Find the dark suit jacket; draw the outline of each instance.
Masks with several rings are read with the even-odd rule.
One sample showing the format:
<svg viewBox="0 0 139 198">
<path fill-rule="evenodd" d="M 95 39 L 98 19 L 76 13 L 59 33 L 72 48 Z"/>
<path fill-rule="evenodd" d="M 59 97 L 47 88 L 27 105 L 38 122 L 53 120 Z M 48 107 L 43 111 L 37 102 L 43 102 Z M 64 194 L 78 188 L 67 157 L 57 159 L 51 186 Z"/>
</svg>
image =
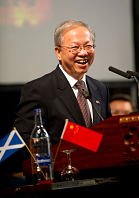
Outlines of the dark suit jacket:
<svg viewBox="0 0 139 198">
<path fill-rule="evenodd" d="M 69 83 L 61 70 L 58 66 L 54 71 L 28 83 L 23 88 L 19 105 L 18 104 L 16 115 L 15 126 L 27 143 L 27 145 L 32 130 L 34 125 L 34 109 L 38 107 L 42 109 L 42 116 L 44 125 L 46 129 L 50 135 L 51 141 L 53 144 L 58 142 L 64 126 L 65 119 L 69 119 L 69 121 L 76 123 L 85 127 L 85 123 L 82 114 L 75 96 L 73 91 Z M 104 119 L 111 116 L 109 104 L 108 100 L 108 90 L 104 84 L 88 76 L 87 77 L 87 85 L 94 104 Z M 92 124 L 96 124 L 101 121 L 95 111 L 93 113 L 94 119 Z M 99 100 L 100 104 L 95 102 Z"/>
</svg>

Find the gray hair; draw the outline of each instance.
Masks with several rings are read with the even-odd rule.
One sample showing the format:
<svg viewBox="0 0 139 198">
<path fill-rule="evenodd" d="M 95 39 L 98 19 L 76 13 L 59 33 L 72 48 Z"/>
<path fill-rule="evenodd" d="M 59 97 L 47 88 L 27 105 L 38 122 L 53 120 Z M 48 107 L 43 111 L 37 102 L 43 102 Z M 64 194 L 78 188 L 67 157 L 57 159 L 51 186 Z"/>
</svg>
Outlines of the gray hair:
<svg viewBox="0 0 139 198">
<path fill-rule="evenodd" d="M 64 31 L 72 26 L 82 26 L 87 28 L 92 35 L 93 41 L 94 43 L 95 41 L 95 34 L 86 23 L 83 22 L 78 20 L 67 20 L 69 21 L 65 21 L 58 25 L 55 30 L 54 35 L 54 40 L 55 46 L 60 46 L 62 41 L 62 35 Z"/>
</svg>

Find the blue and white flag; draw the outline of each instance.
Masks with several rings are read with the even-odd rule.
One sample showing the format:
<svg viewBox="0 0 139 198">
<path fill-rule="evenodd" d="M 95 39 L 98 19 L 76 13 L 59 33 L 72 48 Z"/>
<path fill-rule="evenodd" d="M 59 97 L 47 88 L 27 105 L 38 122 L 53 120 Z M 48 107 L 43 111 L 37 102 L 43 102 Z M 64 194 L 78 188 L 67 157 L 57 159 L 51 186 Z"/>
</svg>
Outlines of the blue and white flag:
<svg viewBox="0 0 139 198">
<path fill-rule="evenodd" d="M 24 141 L 15 128 L 14 130 L 13 130 L 8 134 L 1 139 L 0 140 L 0 163 L 5 160 L 5 159 L 9 157 L 17 151 L 26 145 Z"/>
</svg>

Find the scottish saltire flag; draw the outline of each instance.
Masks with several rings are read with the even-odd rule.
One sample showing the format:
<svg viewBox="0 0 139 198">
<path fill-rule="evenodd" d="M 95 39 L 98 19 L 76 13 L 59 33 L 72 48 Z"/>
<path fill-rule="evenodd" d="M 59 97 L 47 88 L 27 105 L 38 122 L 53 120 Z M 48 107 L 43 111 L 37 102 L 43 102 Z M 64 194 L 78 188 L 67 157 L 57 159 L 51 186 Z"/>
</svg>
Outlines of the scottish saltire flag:
<svg viewBox="0 0 139 198">
<path fill-rule="evenodd" d="M 1 139 L 0 140 L 0 163 L 13 154 L 20 149 L 26 145 L 24 141 L 15 128 L 14 130 L 13 130 L 8 134 Z"/>
</svg>

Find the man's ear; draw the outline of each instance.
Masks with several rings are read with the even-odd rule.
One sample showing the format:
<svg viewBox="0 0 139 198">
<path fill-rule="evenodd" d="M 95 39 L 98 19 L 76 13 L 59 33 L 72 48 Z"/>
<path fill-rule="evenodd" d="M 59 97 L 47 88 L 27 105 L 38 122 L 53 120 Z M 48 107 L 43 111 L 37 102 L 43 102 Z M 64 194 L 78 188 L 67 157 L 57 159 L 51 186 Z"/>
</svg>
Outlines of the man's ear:
<svg viewBox="0 0 139 198">
<path fill-rule="evenodd" d="M 55 46 L 55 53 L 59 61 L 61 61 L 61 53 L 60 55 L 61 49 L 57 46 Z"/>
</svg>

